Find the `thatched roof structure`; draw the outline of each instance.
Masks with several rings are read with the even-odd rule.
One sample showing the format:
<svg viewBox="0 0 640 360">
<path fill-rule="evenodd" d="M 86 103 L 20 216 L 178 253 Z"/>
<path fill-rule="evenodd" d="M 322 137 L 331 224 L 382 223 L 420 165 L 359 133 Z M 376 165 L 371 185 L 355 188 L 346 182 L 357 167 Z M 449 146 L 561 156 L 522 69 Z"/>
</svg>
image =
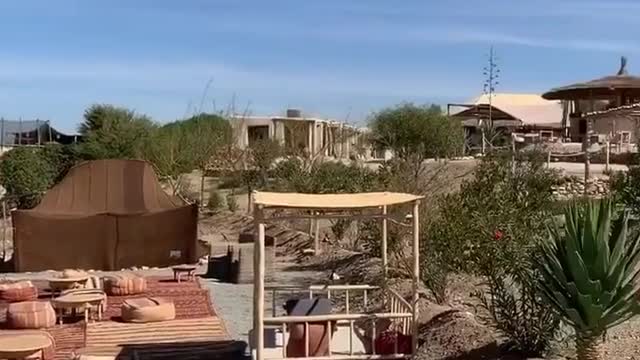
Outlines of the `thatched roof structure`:
<svg viewBox="0 0 640 360">
<path fill-rule="evenodd" d="M 623 56 L 620 60 L 620 68 L 616 74 L 585 82 L 554 88 L 543 94 L 542 97 L 549 100 L 575 100 L 582 99 L 611 97 L 622 94 L 640 94 L 640 77 L 629 75 L 627 71 L 627 59 Z"/>
<path fill-rule="evenodd" d="M 561 87 L 554 88 L 542 95 L 543 99 L 554 100 L 573 100 L 595 98 L 607 98 L 619 95 L 640 95 L 640 77 L 629 75 L 626 69 L 627 60 L 622 56 L 621 61 L 620 68 L 616 74 L 611 76 L 607 76 L 593 80 Z"/>
</svg>

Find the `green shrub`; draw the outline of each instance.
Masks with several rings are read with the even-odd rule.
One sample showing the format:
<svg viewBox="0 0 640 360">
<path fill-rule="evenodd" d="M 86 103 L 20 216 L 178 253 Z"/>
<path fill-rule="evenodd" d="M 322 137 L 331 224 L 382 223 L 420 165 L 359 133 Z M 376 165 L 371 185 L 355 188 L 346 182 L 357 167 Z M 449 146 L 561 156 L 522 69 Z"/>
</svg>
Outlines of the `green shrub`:
<svg viewBox="0 0 640 360">
<path fill-rule="evenodd" d="M 559 325 L 551 308 L 540 300 L 537 287 L 532 285 L 539 274 L 532 270 L 537 254 L 538 245 L 546 233 L 549 213 L 554 203 L 551 187 L 558 182 L 558 174 L 544 166 L 544 160 L 537 153 L 511 161 L 510 155 L 493 154 L 484 158 L 475 170 L 473 179 L 464 181 L 459 192 L 442 197 L 439 202 L 439 213 L 427 228 L 422 240 L 428 253 L 422 256 L 426 262 L 436 257 L 445 270 L 466 272 L 485 279 L 486 290 L 478 294 L 489 314 L 488 323 L 509 339 L 515 350 L 530 356 L 541 356 L 558 334 Z M 440 285 L 434 284 L 436 292 Z M 433 277 L 438 280 L 437 272 Z"/>
<path fill-rule="evenodd" d="M 217 211 L 223 208 L 225 204 L 224 203 L 224 199 L 222 195 L 217 191 L 214 191 L 210 192 L 209 197 L 207 203 L 207 208 L 212 211 Z"/>
<path fill-rule="evenodd" d="M 239 208 L 239 206 L 236 198 L 233 193 L 229 193 L 226 197 L 226 201 L 228 210 L 232 212 L 236 212 Z"/>
<path fill-rule="evenodd" d="M 7 191 L 7 195 L 14 197 L 19 208 L 31 208 L 38 204 L 42 195 L 49 187 L 53 185 L 58 175 L 58 169 L 54 163 L 48 160 L 42 148 L 18 147 L 4 154 L 0 163 L 0 180 Z"/>
<path fill-rule="evenodd" d="M 231 174 L 222 178 L 219 184 L 218 185 L 218 189 L 235 189 L 239 188 L 243 186 L 242 178 L 238 172 Z"/>
</svg>

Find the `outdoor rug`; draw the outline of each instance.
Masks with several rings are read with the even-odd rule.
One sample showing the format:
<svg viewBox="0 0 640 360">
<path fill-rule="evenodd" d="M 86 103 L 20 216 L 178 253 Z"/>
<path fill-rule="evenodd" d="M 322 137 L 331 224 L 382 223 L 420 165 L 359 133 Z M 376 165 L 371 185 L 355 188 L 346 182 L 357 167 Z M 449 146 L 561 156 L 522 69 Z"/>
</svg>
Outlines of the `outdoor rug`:
<svg viewBox="0 0 640 360">
<path fill-rule="evenodd" d="M 120 306 L 125 299 L 143 296 L 163 297 L 173 301 L 176 309 L 176 319 L 195 319 L 199 318 L 218 319 L 219 328 L 214 327 L 216 323 L 211 323 L 216 334 L 221 331 L 228 337 L 226 330 L 221 320 L 217 318 L 210 301 L 209 291 L 201 288 L 199 282 L 195 281 L 190 282 L 184 281 L 180 283 L 175 282 L 168 278 L 147 277 L 148 290 L 144 295 L 122 296 L 109 296 L 107 300 L 107 307 L 102 322 L 89 324 L 89 328 L 93 325 L 112 324 L 120 318 Z M 85 347 L 85 323 L 81 322 L 59 325 L 47 330 L 54 338 L 56 347 L 56 360 L 67 360 L 74 349 Z M 5 314 L 5 306 L 0 303 L 0 313 Z"/>
<path fill-rule="evenodd" d="M 150 323 L 124 323 L 111 321 L 91 323 L 87 324 L 86 346 L 91 347 L 120 346 L 127 344 L 138 344 L 161 343 L 199 342 L 229 340 L 229 336 L 223 326 L 220 318 L 210 317 L 191 319 L 182 319 Z"/>
</svg>

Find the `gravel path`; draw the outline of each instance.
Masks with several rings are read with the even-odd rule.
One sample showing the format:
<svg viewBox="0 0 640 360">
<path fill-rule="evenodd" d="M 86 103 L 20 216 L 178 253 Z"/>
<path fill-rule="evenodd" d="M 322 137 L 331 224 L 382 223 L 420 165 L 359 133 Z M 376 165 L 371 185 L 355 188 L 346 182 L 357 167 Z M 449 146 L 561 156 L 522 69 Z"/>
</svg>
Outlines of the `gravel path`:
<svg viewBox="0 0 640 360">
<path fill-rule="evenodd" d="M 219 315 L 223 320 L 232 338 L 238 340 L 248 341 L 249 331 L 252 327 L 253 309 L 253 284 L 234 284 L 218 282 L 217 280 L 201 278 L 201 283 L 209 289 L 214 307 Z M 275 268 L 274 281 L 266 285 L 302 285 L 321 282 L 326 275 L 322 272 L 312 271 L 288 271 L 287 269 L 292 263 L 285 259 L 279 258 Z M 269 293 L 265 293 L 265 308 L 266 316 L 270 315 L 272 310 L 272 295 Z M 277 301 L 276 310 L 281 310 L 280 304 L 288 297 L 292 294 L 282 294 L 275 300 Z"/>
</svg>

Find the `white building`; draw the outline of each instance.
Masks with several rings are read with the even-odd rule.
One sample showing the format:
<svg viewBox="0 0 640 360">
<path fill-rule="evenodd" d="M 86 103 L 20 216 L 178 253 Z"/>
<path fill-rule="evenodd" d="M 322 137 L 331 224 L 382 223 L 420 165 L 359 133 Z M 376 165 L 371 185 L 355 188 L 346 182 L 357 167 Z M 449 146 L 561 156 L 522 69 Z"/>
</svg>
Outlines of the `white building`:
<svg viewBox="0 0 640 360">
<path fill-rule="evenodd" d="M 310 156 L 316 156 L 320 155 L 337 159 L 347 159 L 361 156 L 370 157 L 365 137 L 365 132 L 360 129 L 339 121 L 304 116 L 300 110 L 294 109 L 288 109 L 285 116 L 254 116 L 236 115 L 232 116 L 232 123 L 238 147 L 243 149 L 262 139 L 273 139 L 281 143 L 285 148 L 296 151 L 301 151 Z"/>
</svg>

